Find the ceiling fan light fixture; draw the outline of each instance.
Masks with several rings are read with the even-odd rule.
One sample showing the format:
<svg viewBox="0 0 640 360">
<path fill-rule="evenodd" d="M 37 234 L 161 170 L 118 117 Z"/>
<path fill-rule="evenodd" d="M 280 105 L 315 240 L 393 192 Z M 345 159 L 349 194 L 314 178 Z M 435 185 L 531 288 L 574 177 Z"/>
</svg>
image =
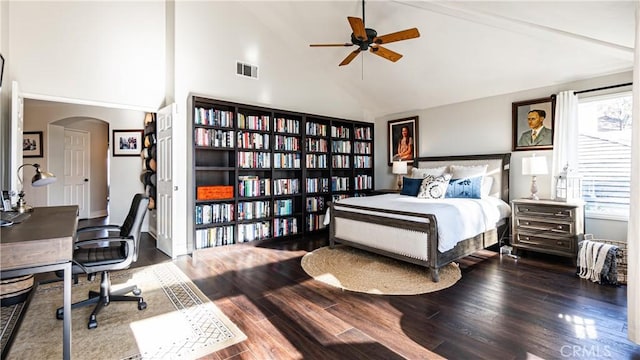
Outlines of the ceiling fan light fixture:
<svg viewBox="0 0 640 360">
<path fill-rule="evenodd" d="M 351 17 L 346 17 L 352 29 L 351 40 L 351 44 L 347 43 L 341 44 L 311 44 L 310 47 L 346 46 L 357 46 L 358 49 L 350 53 L 338 66 L 343 66 L 349 64 L 360 52 L 369 50 L 369 51 L 390 61 L 395 62 L 399 60 L 403 55 L 382 47 L 378 45 L 420 37 L 420 34 L 417 28 L 412 28 L 380 36 L 378 36 L 376 30 L 369 28 L 365 28 L 364 19 L 364 0 L 362 3 L 363 14 L 363 18 Z"/>
</svg>

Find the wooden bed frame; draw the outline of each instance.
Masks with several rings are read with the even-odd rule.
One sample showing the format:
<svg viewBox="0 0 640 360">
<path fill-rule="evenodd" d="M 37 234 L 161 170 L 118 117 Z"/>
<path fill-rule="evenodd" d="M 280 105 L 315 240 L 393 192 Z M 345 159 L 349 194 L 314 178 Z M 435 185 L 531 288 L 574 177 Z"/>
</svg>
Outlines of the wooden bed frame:
<svg viewBox="0 0 640 360">
<path fill-rule="evenodd" d="M 507 219 L 503 219 L 494 229 L 465 240 L 461 241 L 453 248 L 445 252 L 439 252 L 438 247 L 438 239 L 437 222 L 434 215 L 390 210 L 375 210 L 379 213 L 392 214 L 396 216 L 420 218 L 425 219 L 420 221 L 389 217 L 372 214 L 366 214 L 337 209 L 332 201 L 330 211 L 330 247 L 333 248 L 337 242 L 350 246 L 408 262 L 424 266 L 430 269 L 433 282 L 439 282 L 439 269 L 449 263 L 495 244 L 499 242 L 498 232 L 508 228 Z M 424 260 L 392 252 L 342 238 L 336 235 L 336 218 L 380 225 L 426 234 L 425 246 L 427 246 L 428 260 Z M 473 162 L 479 163 L 483 160 L 501 160 L 500 169 L 496 169 L 493 180 L 498 179 L 498 191 L 493 193 L 492 196 L 500 197 L 504 202 L 509 203 L 509 177 L 510 153 L 498 154 L 438 157 L 421 157 L 414 160 L 418 167 L 430 167 Z M 366 207 L 347 204 L 340 204 L 341 209 L 347 208 L 355 210 L 366 210 Z"/>
</svg>

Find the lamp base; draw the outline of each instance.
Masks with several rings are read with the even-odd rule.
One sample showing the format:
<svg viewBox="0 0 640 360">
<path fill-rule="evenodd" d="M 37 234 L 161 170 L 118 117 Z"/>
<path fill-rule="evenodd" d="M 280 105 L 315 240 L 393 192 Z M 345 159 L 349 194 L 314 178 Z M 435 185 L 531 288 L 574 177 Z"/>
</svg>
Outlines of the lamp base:
<svg viewBox="0 0 640 360">
<path fill-rule="evenodd" d="M 539 200 L 539 198 L 537 194 L 538 190 L 536 179 L 536 176 L 532 176 L 531 193 L 529 199 L 534 200 Z"/>
<path fill-rule="evenodd" d="M 19 213 L 23 213 L 30 212 L 34 209 L 31 206 L 27 205 L 25 200 L 24 199 L 24 192 L 21 191 L 18 196 L 20 196 L 14 209 Z"/>
</svg>

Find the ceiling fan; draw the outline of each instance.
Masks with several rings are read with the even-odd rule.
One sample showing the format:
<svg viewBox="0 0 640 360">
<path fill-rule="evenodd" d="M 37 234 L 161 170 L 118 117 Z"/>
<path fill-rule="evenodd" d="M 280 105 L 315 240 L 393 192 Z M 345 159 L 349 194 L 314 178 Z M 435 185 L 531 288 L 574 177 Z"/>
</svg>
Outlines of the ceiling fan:
<svg viewBox="0 0 640 360">
<path fill-rule="evenodd" d="M 355 17 L 347 17 L 349 23 L 353 32 L 351 35 L 351 43 L 333 44 L 311 44 L 310 47 L 329 47 L 342 46 L 347 47 L 356 45 L 358 48 L 349 54 L 338 66 L 348 65 L 360 52 L 369 50 L 370 52 L 393 62 L 397 61 L 404 55 L 402 55 L 379 45 L 398 41 L 416 38 L 420 36 L 419 32 L 417 28 L 412 28 L 384 35 L 378 36 L 376 30 L 369 28 L 365 28 L 364 17 L 365 19 L 365 8 L 364 0 L 362 2 L 362 19 Z"/>
</svg>

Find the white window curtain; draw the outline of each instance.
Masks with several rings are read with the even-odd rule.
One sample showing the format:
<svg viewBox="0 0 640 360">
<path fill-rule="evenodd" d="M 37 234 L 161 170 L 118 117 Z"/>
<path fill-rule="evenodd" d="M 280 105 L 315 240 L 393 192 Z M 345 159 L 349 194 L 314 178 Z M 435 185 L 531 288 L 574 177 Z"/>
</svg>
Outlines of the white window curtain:
<svg viewBox="0 0 640 360">
<path fill-rule="evenodd" d="M 628 338 L 637 344 L 640 344 L 640 226 L 640 205 L 638 201 L 631 201 L 628 225 L 627 243 L 628 249 L 628 281 L 627 292 L 628 330 Z M 630 199 L 640 199 L 640 6 L 636 3 L 635 44 L 633 78 L 633 113 L 631 151 L 631 180 Z"/>
<path fill-rule="evenodd" d="M 573 169 L 577 169 L 577 152 L 579 135 L 578 130 L 578 99 L 573 90 L 560 92 L 556 98 L 554 131 L 552 163 L 551 170 L 551 190 L 552 197 L 555 197 L 555 178 L 567 164 Z"/>
</svg>

